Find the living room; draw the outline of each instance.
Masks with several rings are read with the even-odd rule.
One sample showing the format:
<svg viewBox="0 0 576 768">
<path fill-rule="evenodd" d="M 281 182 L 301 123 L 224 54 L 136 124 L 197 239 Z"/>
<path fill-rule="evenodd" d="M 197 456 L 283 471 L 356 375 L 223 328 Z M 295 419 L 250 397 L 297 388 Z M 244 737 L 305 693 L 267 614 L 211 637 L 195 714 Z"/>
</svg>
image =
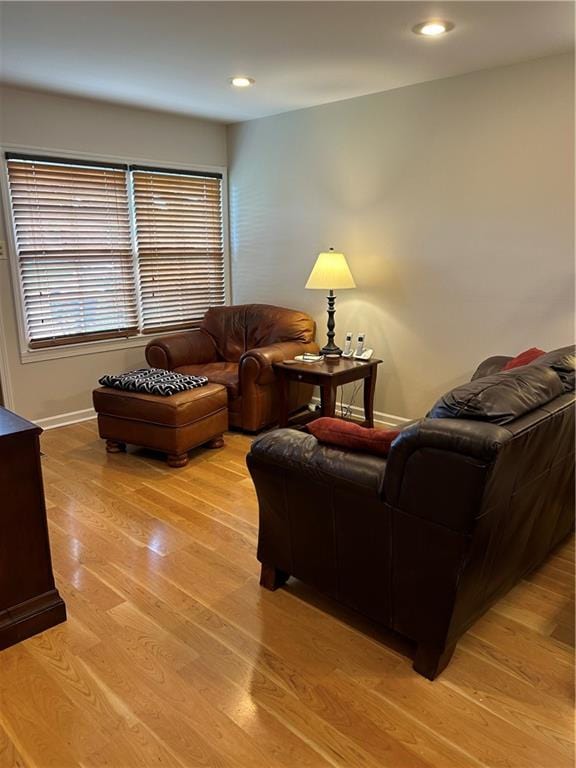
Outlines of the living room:
<svg viewBox="0 0 576 768">
<path fill-rule="evenodd" d="M 426 766 L 570 766 L 574 760 L 573 705 L 574 611 L 574 4 L 570 2 L 2 2 L 0 286 L 0 480 L 0 765 L 13 766 Z"/>
</svg>

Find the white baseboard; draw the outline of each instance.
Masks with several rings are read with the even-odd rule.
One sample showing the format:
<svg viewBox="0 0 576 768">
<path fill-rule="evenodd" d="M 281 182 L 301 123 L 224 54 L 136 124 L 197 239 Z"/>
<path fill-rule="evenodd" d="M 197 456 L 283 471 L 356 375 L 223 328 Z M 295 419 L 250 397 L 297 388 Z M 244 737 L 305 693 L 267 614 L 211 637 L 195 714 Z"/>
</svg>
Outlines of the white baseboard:
<svg viewBox="0 0 576 768">
<path fill-rule="evenodd" d="M 401 427 L 410 420 L 410 419 L 387 413 L 376 411 L 374 411 L 374 421 L 375 425 L 390 427 Z M 350 409 L 351 415 L 355 418 L 364 419 L 364 411 L 362 407 L 352 405 Z M 312 397 L 312 407 L 320 403 L 320 397 Z M 337 403 L 336 415 L 340 415 L 340 403 Z M 342 405 L 343 409 L 348 408 L 347 404 L 343 403 Z"/>
<path fill-rule="evenodd" d="M 89 420 L 96 417 L 96 413 L 93 408 L 89 408 L 83 410 L 65 413 L 39 420 L 35 420 L 34 422 L 43 429 L 47 430 L 72 424 Z"/>
<path fill-rule="evenodd" d="M 33 420 L 37 425 L 46 430 L 69 425 L 89 420 L 96 417 L 96 411 L 92 408 L 65 413 L 39 420 Z M 389 427 L 402 427 L 409 419 L 395 415 L 377 411 L 374 411 L 374 424 Z M 353 417 L 360 419 L 364 419 L 364 413 L 363 408 L 356 406 L 352 406 L 350 410 Z M 313 397 L 311 407 L 320 404 L 320 397 Z M 337 411 L 338 415 L 340 412 L 340 404 L 338 402 Z M 347 405 L 343 403 L 343 408 L 346 409 Z"/>
</svg>

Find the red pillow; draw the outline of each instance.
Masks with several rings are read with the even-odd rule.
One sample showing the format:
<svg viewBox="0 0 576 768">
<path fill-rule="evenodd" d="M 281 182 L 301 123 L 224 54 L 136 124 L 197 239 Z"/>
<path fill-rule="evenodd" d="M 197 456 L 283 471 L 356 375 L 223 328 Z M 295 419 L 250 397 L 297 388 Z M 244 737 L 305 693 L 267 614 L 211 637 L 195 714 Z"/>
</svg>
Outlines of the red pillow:
<svg viewBox="0 0 576 768">
<path fill-rule="evenodd" d="M 507 362 L 502 370 L 507 370 L 526 365 L 532 362 L 547 352 L 538 348 L 531 348 L 526 350 Z"/>
<path fill-rule="evenodd" d="M 340 419 L 327 417 L 321 417 L 307 425 L 307 430 L 321 442 L 332 445 L 382 456 L 387 456 L 392 442 L 399 434 L 401 430 L 391 429 L 385 430 L 363 427 L 357 424 Z"/>
</svg>

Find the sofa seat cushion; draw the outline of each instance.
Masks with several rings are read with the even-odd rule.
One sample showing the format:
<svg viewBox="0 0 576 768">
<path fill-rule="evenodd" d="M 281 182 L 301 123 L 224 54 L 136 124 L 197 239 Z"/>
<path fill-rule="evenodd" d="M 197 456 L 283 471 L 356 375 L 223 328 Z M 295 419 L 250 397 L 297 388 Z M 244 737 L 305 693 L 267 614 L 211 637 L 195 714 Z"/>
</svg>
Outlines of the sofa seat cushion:
<svg viewBox="0 0 576 768">
<path fill-rule="evenodd" d="M 187 375 L 206 376 L 210 382 L 222 385 L 226 388 L 230 397 L 233 398 L 237 397 L 239 393 L 239 365 L 235 362 L 213 362 L 215 363 L 185 365 L 175 369 L 176 372 Z"/>
<path fill-rule="evenodd" d="M 563 393 L 562 381 L 552 368 L 532 363 L 532 364 L 471 381 L 450 391 L 437 401 L 428 415 L 429 418 L 451 418 L 480 420 L 502 425 L 536 409 Z"/>
<path fill-rule="evenodd" d="M 210 383 L 202 387 L 178 393 L 167 397 L 122 391 L 104 386 L 93 391 L 93 400 L 95 409 L 98 414 L 120 418 L 124 420 L 132 420 L 169 427 L 183 427 L 197 422 L 219 411 L 225 411 L 227 407 L 227 397 L 225 388 L 218 384 Z"/>
</svg>

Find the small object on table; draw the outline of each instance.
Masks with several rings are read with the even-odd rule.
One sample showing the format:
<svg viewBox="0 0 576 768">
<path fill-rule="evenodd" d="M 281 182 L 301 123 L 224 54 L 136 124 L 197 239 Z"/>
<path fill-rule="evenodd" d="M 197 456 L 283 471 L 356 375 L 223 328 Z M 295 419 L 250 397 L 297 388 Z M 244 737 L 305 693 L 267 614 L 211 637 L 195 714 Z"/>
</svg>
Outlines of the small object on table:
<svg viewBox="0 0 576 768">
<path fill-rule="evenodd" d="M 321 416 L 335 417 L 337 388 L 342 385 L 355 381 L 364 380 L 364 400 L 365 426 L 373 427 L 374 423 L 373 414 L 373 404 L 377 372 L 377 366 L 383 361 L 373 358 L 367 361 L 362 361 L 340 358 L 332 359 L 324 357 L 322 361 L 312 366 L 308 363 L 302 362 L 286 361 L 274 363 L 273 367 L 277 377 L 280 397 L 279 426 L 284 428 L 288 423 L 288 390 L 290 381 L 311 384 L 320 388 L 321 394 Z"/>
<path fill-rule="evenodd" d="M 322 361 L 324 358 L 324 356 L 319 354 L 318 355 L 310 353 L 303 353 L 302 355 L 298 355 L 294 358 L 294 362 L 314 363 Z"/>
</svg>

